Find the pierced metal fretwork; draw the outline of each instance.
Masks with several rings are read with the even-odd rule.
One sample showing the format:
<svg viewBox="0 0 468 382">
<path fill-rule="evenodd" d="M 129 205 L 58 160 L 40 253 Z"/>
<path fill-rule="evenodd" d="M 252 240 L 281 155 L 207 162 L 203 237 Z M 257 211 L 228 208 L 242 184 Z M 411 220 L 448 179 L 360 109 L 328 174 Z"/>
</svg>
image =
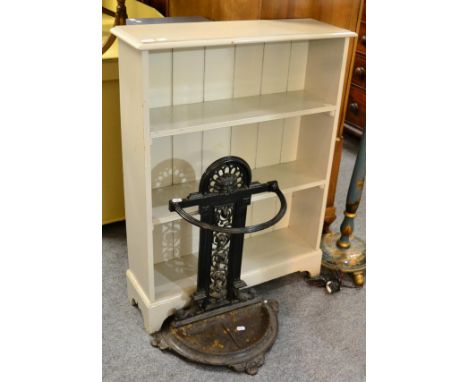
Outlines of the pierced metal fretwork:
<svg viewBox="0 0 468 382">
<path fill-rule="evenodd" d="M 207 179 L 201 181 L 201 188 L 207 189 L 208 193 L 219 193 L 232 192 L 237 189 L 243 188 L 247 187 L 246 180 L 247 175 L 244 168 L 241 168 L 240 164 L 230 162 L 232 163 L 226 163 L 217 168 L 210 171 Z"/>
<path fill-rule="evenodd" d="M 170 348 L 191 360 L 211 364 L 228 365 L 239 371 L 245 370 L 250 374 L 254 374 L 263 363 L 265 351 L 273 344 L 277 334 L 277 302 L 256 298 L 252 290 L 241 289 L 247 286 L 240 278 L 244 237 L 246 233 L 258 232 L 274 225 L 284 216 L 287 206 L 285 197 L 281 192 L 276 181 L 264 183 L 251 183 L 251 170 L 248 164 L 240 158 L 231 156 L 219 159 L 210 165 L 201 178 L 199 192 L 190 194 L 186 199 L 174 199 L 169 202 L 169 210 L 177 212 L 184 220 L 200 228 L 197 282 L 197 288 L 188 307 L 177 310 L 174 318 L 164 324 L 161 333 L 156 333 L 152 344 L 163 349 Z M 275 192 L 282 204 L 276 216 L 268 221 L 247 227 L 245 226 L 247 210 L 252 195 L 265 192 Z M 200 221 L 187 212 L 183 208 L 198 206 Z M 239 329 L 243 327 L 241 336 L 237 338 Z"/>
<path fill-rule="evenodd" d="M 213 232 L 213 237 L 211 261 L 210 274 L 210 285 L 209 296 L 214 299 L 227 299 L 227 279 L 229 263 L 229 259 L 230 239 L 232 235 L 220 232 Z M 218 226 L 223 227 L 232 227 L 233 209 L 234 205 L 232 204 L 227 205 L 215 208 L 215 219 Z"/>
<path fill-rule="evenodd" d="M 253 298 L 253 293 L 240 290 L 247 285 L 240 279 L 244 234 L 259 231 L 265 229 L 279 221 L 286 211 L 286 201 L 283 194 L 279 190 L 277 183 L 273 181 L 262 184 L 258 183 L 251 183 L 251 170 L 249 164 L 240 158 L 231 156 L 219 159 L 210 165 L 203 174 L 200 181 L 199 192 L 191 194 L 185 199 L 175 199 L 170 201 L 169 209 L 176 212 L 187 221 L 200 228 L 197 285 L 190 307 L 176 311 L 176 319 L 181 321 L 208 311 L 237 303 L 243 303 Z M 269 221 L 250 227 L 245 227 L 247 208 L 251 201 L 251 195 L 262 192 L 275 192 L 281 200 L 281 208 L 275 217 Z M 199 206 L 200 221 L 186 213 L 182 207 Z"/>
</svg>

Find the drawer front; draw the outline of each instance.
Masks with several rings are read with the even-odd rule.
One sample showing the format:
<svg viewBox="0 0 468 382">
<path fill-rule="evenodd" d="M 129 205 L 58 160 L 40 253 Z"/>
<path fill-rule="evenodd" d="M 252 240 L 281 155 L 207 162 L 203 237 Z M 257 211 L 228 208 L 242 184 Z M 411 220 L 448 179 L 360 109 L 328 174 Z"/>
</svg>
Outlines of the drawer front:
<svg viewBox="0 0 468 382">
<path fill-rule="evenodd" d="M 366 24 L 365 22 L 361 22 L 360 28 L 359 30 L 358 41 L 356 49 L 357 52 L 365 54 L 366 52 Z"/>
<path fill-rule="evenodd" d="M 366 59 L 364 55 L 357 53 L 356 53 L 353 70 L 352 82 L 355 86 L 356 85 L 365 89 L 366 85 Z"/>
<path fill-rule="evenodd" d="M 365 91 L 355 86 L 352 86 L 350 91 L 347 108 L 346 121 L 359 127 L 364 128 L 366 121 L 366 104 Z"/>
</svg>

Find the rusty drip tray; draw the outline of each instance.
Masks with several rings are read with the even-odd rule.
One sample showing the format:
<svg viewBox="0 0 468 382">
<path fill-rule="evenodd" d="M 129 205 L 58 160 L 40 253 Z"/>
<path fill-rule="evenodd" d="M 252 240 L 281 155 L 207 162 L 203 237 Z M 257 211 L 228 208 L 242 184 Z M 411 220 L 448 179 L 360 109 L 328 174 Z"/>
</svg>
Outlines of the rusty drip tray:
<svg viewBox="0 0 468 382">
<path fill-rule="evenodd" d="M 169 349 L 192 361 L 212 365 L 222 365 L 230 367 L 237 371 L 244 371 L 250 374 L 255 374 L 264 361 L 265 354 L 271 347 L 276 339 L 278 331 L 277 313 L 279 304 L 273 300 L 264 300 L 247 306 L 235 307 L 229 311 L 224 310 L 218 314 L 183 325 L 177 325 L 173 318 L 166 320 L 160 332 L 155 333 L 152 344 L 162 349 Z"/>
</svg>

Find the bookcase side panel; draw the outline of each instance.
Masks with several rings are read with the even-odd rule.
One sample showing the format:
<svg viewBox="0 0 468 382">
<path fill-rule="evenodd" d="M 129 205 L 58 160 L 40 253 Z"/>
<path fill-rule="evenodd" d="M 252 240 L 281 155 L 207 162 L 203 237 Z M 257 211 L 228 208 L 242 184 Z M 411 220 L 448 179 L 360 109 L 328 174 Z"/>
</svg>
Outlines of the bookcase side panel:
<svg viewBox="0 0 468 382">
<path fill-rule="evenodd" d="M 289 227 L 295 231 L 302 239 L 306 241 L 314 248 L 318 249 L 320 242 L 320 236 L 322 224 L 322 211 L 324 194 L 324 188 L 320 187 L 316 187 L 293 193 L 290 205 L 290 212 Z"/>
<path fill-rule="evenodd" d="M 325 213 L 327 196 L 339 116 L 337 112 L 302 117 L 298 149 L 298 159 L 307 161 L 312 165 L 317 166 L 313 169 L 321 177 L 325 178 L 325 186 L 295 193 L 293 199 L 293 208 L 290 220 L 290 226 L 297 230 L 303 238 L 309 240 L 311 245 L 318 246 L 320 242 Z M 311 48 L 309 52 L 308 72 L 306 76 L 306 88 L 311 85 L 311 75 L 309 71 L 312 67 L 318 72 L 314 74 L 314 81 L 319 78 L 322 70 L 324 78 L 330 78 L 330 84 L 319 84 L 312 92 L 322 87 L 327 97 L 326 101 L 336 105 L 336 110 L 340 109 L 345 73 L 347 52 L 349 44 L 348 38 L 333 40 L 331 44 L 325 40 L 312 41 L 311 45 L 318 42 L 313 48 L 318 48 L 319 52 L 325 55 L 329 52 L 329 56 L 322 60 L 318 57 L 311 58 Z M 309 208 L 314 212 L 309 215 L 304 215 L 304 210 L 308 212 Z M 328 68 L 333 68 L 334 72 L 330 72 Z M 317 62 L 321 65 L 316 66 Z"/>
<path fill-rule="evenodd" d="M 301 119 L 297 149 L 297 160 L 307 162 L 312 172 L 321 178 L 326 180 L 328 165 L 329 155 L 331 148 L 332 141 L 334 141 L 333 129 L 335 121 L 335 117 L 327 113 L 317 114 L 318 115 L 304 116 Z"/>
<path fill-rule="evenodd" d="M 253 209 L 252 210 L 252 225 L 258 224 L 269 220 L 274 217 L 276 211 L 276 200 L 272 198 L 263 199 L 253 202 L 249 208 Z M 273 231 L 273 226 L 262 231 L 257 232 L 251 234 L 252 237 L 264 234 Z"/>
<path fill-rule="evenodd" d="M 337 105 L 337 96 L 340 89 L 340 83 L 342 68 L 343 56 L 346 39 L 326 39 L 322 40 L 312 40 L 309 44 L 308 59 L 305 83 L 305 89 L 312 94 L 318 99 L 330 104 Z"/>
<path fill-rule="evenodd" d="M 328 145 L 329 149 L 328 152 L 328 156 L 324 155 L 326 161 L 325 168 L 326 166 L 325 173 L 326 181 L 322 197 L 321 210 L 319 224 L 317 235 L 317 241 L 320 242 L 326 209 L 328 191 L 335 147 L 335 141 L 337 133 L 340 113 L 339 112 L 341 106 L 344 83 L 349 45 L 349 38 L 344 38 L 337 43 L 337 47 L 334 49 L 337 51 L 335 59 L 340 61 L 336 68 L 336 88 L 334 104 L 336 105 L 336 112 L 330 114 L 333 119 L 333 125 L 329 141 L 324 140 L 324 145 Z"/>
<path fill-rule="evenodd" d="M 149 116 L 145 100 L 148 77 L 148 52 L 140 52 L 119 41 L 119 67 L 122 140 L 124 181 L 127 243 L 128 247 L 129 266 L 140 286 L 150 300 L 154 299 L 154 284 L 152 234 L 150 155 Z"/>
<path fill-rule="evenodd" d="M 293 193 L 289 193 L 284 195 L 287 202 L 287 208 L 286 212 L 284 216 L 277 224 L 273 226 L 273 230 L 275 230 L 288 227 L 289 225 L 291 211 L 292 205 L 292 197 Z M 274 212 L 279 211 L 281 205 L 279 199 L 275 198 L 275 205 Z"/>
</svg>

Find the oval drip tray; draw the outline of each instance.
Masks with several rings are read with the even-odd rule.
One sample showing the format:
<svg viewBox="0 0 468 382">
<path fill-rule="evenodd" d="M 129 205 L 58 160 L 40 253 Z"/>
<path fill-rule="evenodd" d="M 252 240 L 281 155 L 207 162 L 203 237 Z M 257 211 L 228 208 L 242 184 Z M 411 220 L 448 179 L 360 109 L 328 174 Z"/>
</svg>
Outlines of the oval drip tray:
<svg viewBox="0 0 468 382">
<path fill-rule="evenodd" d="M 190 360 L 204 364 L 226 366 L 230 367 L 237 371 L 244 371 L 249 374 L 256 374 L 257 370 L 264 362 L 265 353 L 270 349 L 276 339 L 278 331 L 277 313 L 279 304 L 273 300 L 263 300 L 249 305 L 238 307 L 233 306 L 228 310 L 224 309 L 220 314 L 215 312 L 206 318 L 200 317 L 200 319 L 183 325 L 177 325 L 173 318 L 166 320 L 160 332 L 155 333 L 152 344 L 162 349 L 169 349 Z"/>
</svg>

